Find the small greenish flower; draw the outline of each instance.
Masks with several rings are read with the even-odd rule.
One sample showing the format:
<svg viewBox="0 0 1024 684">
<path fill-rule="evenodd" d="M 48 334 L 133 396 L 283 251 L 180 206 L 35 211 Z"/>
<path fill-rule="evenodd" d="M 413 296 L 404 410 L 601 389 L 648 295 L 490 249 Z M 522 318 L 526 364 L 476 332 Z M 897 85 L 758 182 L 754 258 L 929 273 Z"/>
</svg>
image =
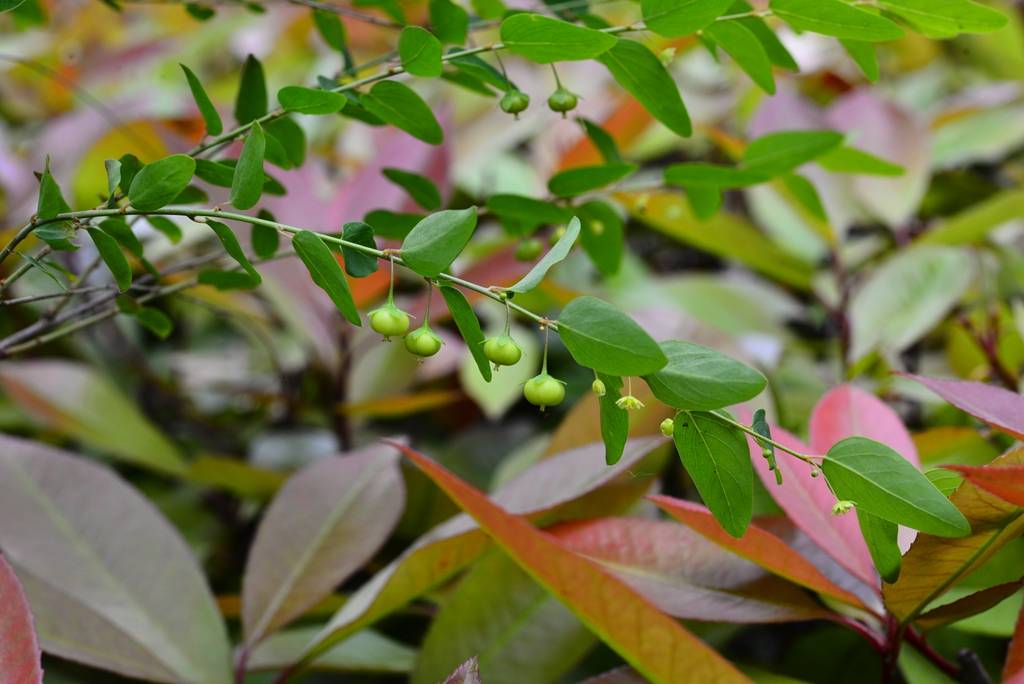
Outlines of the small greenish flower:
<svg viewBox="0 0 1024 684">
<path fill-rule="evenodd" d="M 842 516 L 855 508 L 855 503 L 847 500 L 842 500 L 835 503 L 832 509 L 832 516 Z"/>
<path fill-rule="evenodd" d="M 597 396 L 602 397 L 606 395 L 606 387 L 604 382 L 599 379 L 595 379 L 592 384 L 592 390 Z"/>
<path fill-rule="evenodd" d="M 645 407 L 644 403 L 632 395 L 626 395 L 616 401 L 616 406 L 621 409 L 628 410 L 637 410 Z"/>
</svg>

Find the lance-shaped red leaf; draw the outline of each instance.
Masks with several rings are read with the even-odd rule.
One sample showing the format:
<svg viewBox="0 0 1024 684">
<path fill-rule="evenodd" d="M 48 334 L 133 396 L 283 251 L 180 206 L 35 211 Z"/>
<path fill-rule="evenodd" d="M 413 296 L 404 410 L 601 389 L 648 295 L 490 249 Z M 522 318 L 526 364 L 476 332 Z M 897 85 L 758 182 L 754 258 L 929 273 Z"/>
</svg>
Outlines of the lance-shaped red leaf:
<svg viewBox="0 0 1024 684">
<path fill-rule="evenodd" d="M 18 580 L 8 562 L 0 554 L 0 682 L 9 682 L 13 684 L 42 684 L 41 654 L 29 606 Z"/>
<path fill-rule="evenodd" d="M 1024 684 L 1024 607 L 1021 612 L 1016 625 L 1015 631 L 1009 646 L 1002 675 L 1002 684 Z"/>
<path fill-rule="evenodd" d="M 903 375 L 924 385 L 954 406 L 988 424 L 994 428 L 1024 441 L 1024 396 L 999 387 L 975 382 L 943 379 L 907 374 Z"/>
<path fill-rule="evenodd" d="M 773 533 L 754 524 L 750 525 L 742 538 L 735 538 L 725 532 L 706 508 L 699 504 L 661 495 L 647 497 L 663 510 L 683 524 L 697 532 L 707 539 L 760 566 L 778 575 L 818 593 L 857 607 L 863 607 L 863 603 L 854 595 L 838 586 L 824 575 L 810 562 Z"/>
<path fill-rule="evenodd" d="M 394 444 L 459 506 L 476 519 L 480 526 L 531 576 L 568 607 L 596 634 L 646 677 L 655 682 L 699 681 L 704 682 L 745 682 L 750 681 L 725 659 L 606 570 L 593 561 L 569 551 L 551 536 L 535 528 L 522 518 L 510 514 L 473 488 L 427 457 L 402 445 Z"/>
<path fill-rule="evenodd" d="M 1024 465 L 1004 466 L 969 466 L 949 465 L 943 467 L 961 473 L 965 478 L 976 486 L 993 494 L 1010 503 L 1024 507 Z"/>
</svg>

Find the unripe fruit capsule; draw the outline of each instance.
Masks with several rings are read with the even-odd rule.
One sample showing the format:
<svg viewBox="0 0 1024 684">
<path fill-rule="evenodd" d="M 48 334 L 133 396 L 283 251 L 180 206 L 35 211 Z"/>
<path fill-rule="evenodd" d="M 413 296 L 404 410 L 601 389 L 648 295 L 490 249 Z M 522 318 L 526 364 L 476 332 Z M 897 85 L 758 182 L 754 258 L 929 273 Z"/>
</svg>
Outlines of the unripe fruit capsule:
<svg viewBox="0 0 1024 684">
<path fill-rule="evenodd" d="M 511 336 L 507 335 L 501 335 L 486 340 L 484 344 L 484 352 L 486 357 L 497 366 L 511 366 L 516 364 L 522 358 L 522 350 Z"/>
<path fill-rule="evenodd" d="M 518 90 L 509 90 L 502 98 L 500 102 L 500 107 L 504 112 L 512 114 L 517 118 L 519 113 L 523 112 L 529 107 L 530 99 L 528 95 Z"/>
<path fill-rule="evenodd" d="M 566 113 L 575 109 L 578 103 L 578 96 L 563 87 L 559 87 L 548 99 L 548 106 L 553 111 L 562 114 L 564 119 Z"/>
<path fill-rule="evenodd" d="M 393 303 L 389 303 L 370 312 L 368 317 L 372 329 L 383 336 L 386 340 L 394 336 L 402 336 L 407 332 L 410 324 L 409 314 L 399 309 Z"/>
<path fill-rule="evenodd" d="M 424 357 L 429 357 L 434 355 L 439 352 L 443 343 L 441 339 L 429 328 L 425 326 L 412 331 L 405 337 L 404 342 L 406 349 L 411 353 L 417 356 Z"/>
<path fill-rule="evenodd" d="M 674 434 L 674 419 L 668 418 L 661 422 L 660 426 L 660 430 L 663 435 L 667 437 L 672 437 Z"/>
<path fill-rule="evenodd" d="M 527 382 L 524 387 L 524 395 L 528 402 L 542 408 L 559 404 L 565 399 L 565 384 L 545 373 L 541 373 Z"/>
</svg>

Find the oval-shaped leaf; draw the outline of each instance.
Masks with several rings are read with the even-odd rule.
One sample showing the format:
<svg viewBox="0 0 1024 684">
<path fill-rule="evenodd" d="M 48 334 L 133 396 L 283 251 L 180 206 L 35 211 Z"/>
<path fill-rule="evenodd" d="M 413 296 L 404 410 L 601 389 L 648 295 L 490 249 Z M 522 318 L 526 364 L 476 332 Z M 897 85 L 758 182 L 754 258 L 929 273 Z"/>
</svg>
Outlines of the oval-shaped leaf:
<svg viewBox="0 0 1024 684">
<path fill-rule="evenodd" d="M 407 72 L 415 76 L 428 77 L 439 77 L 442 73 L 442 44 L 436 37 L 424 28 L 417 26 L 407 26 L 400 32 L 398 47 L 402 65 Z"/>
<path fill-rule="evenodd" d="M 386 178 L 405 190 L 419 206 L 428 211 L 433 211 L 440 208 L 442 201 L 439 190 L 432 180 L 420 174 L 395 168 L 384 168 L 381 172 Z"/>
<path fill-rule="evenodd" d="M 996 386 L 975 382 L 934 378 L 915 375 L 905 375 L 928 388 L 956 407 L 995 428 L 1020 440 L 1024 440 L 1024 396 Z"/>
<path fill-rule="evenodd" d="M 459 255 L 468 243 L 476 227 L 477 221 L 477 210 L 475 206 L 462 210 L 448 210 L 435 213 L 421 220 L 407 235 L 401 247 L 401 256 L 404 263 L 415 272 L 425 277 L 436 277 L 448 268 Z"/>
<path fill-rule="evenodd" d="M 897 581 L 901 570 L 902 556 L 898 540 L 899 529 L 896 524 L 871 514 L 858 507 L 856 514 L 861 532 L 874 564 L 880 576 L 885 582 L 892 583 Z"/>
<path fill-rule="evenodd" d="M 129 289 L 132 283 L 132 269 L 115 239 L 99 228 L 88 228 L 88 232 L 100 256 L 110 271 L 119 290 L 123 292 Z"/>
<path fill-rule="evenodd" d="M 266 115 L 268 106 L 268 96 L 263 68 L 259 60 L 250 54 L 243 65 L 240 78 L 239 89 L 236 96 L 235 111 L 235 117 L 238 124 L 243 125 Z"/>
<path fill-rule="evenodd" d="M 377 255 L 368 254 L 351 247 L 343 245 L 342 252 L 344 259 L 346 272 L 350 277 L 361 278 L 366 277 L 377 271 L 379 267 Z M 343 239 L 372 249 L 377 249 L 373 229 L 369 224 L 362 222 L 350 222 L 343 225 Z"/>
<path fill-rule="evenodd" d="M 278 91 L 277 98 L 282 107 L 289 111 L 309 115 L 325 115 L 337 113 L 342 110 L 348 100 L 344 95 L 326 90 L 295 86 L 287 86 Z"/>
<path fill-rule="evenodd" d="M 675 420 L 674 442 L 683 464 L 706 505 L 725 530 L 734 537 L 742 537 L 751 520 L 753 499 L 753 470 L 746 441 L 742 433 L 710 412 L 681 413 Z"/>
<path fill-rule="evenodd" d="M 625 163 L 617 163 L 573 168 L 558 173 L 550 178 L 548 185 L 549 190 L 558 197 L 574 197 L 606 186 L 624 179 L 632 174 L 638 169 L 636 165 Z"/>
<path fill-rule="evenodd" d="M 42 684 L 41 653 L 30 608 L 18 579 L 3 555 L 0 555 L 0 681 L 15 684 Z"/>
<path fill-rule="evenodd" d="M 562 312 L 558 320 L 558 333 L 577 363 L 600 373 L 624 377 L 648 375 L 656 372 L 666 365 L 668 360 L 659 346 L 643 329 L 624 313 L 605 301 L 589 296 L 574 299 Z"/>
<path fill-rule="evenodd" d="M 723 408 L 752 399 L 763 391 L 767 382 L 761 373 L 738 361 L 709 348 L 683 341 L 665 341 L 660 346 L 668 360 L 668 364 L 656 373 L 644 378 L 657 398 L 663 402 L 678 409 L 706 411 Z"/>
<path fill-rule="evenodd" d="M 843 134 L 833 131 L 798 130 L 800 131 L 783 131 L 767 134 L 751 142 L 743 153 L 742 164 L 744 168 L 772 176 L 784 174 L 839 147 L 844 139 Z"/>
<path fill-rule="evenodd" d="M 562 261 L 568 256 L 580 234 L 581 224 L 577 217 L 573 217 L 562 235 L 556 243 L 532 269 L 519 281 L 507 289 L 512 292 L 519 293 L 526 293 L 536 288 L 543 280 L 551 268 Z"/>
<path fill-rule="evenodd" d="M 485 339 L 479 320 L 465 296 L 459 290 L 445 284 L 439 288 L 457 327 L 481 374 L 485 381 L 490 382 L 492 378 L 490 363 L 483 350 Z"/>
<path fill-rule="evenodd" d="M 616 82 L 635 97 L 652 116 L 678 135 L 688 137 L 692 132 L 692 125 L 676 84 L 656 55 L 645 46 L 635 41 L 620 39 L 613 47 L 598 58 L 614 77 Z"/>
<path fill-rule="evenodd" d="M 220 222 L 210 220 L 207 223 L 217 236 L 227 252 L 238 264 L 244 270 L 254 286 L 262 282 L 262 278 L 258 272 L 245 254 L 237 238 L 232 230 L 226 225 Z"/>
<path fill-rule="evenodd" d="M 62 451 L 27 441 L 0 435 L 0 546 L 19 574 L 31 607 L 44 651 L 129 677 L 173 684 L 181 681 L 226 684 L 231 681 L 229 645 L 225 625 L 191 550 L 151 503 L 104 467 Z M 154 591 L 154 578 L 165 578 L 161 591 Z"/>
<path fill-rule="evenodd" d="M 889 521 L 940 536 L 958 537 L 970 534 L 970 526 L 959 510 L 918 470 L 890 447 L 863 437 L 850 437 L 832 446 L 822 464 L 822 470 L 838 499 L 851 501 L 867 512 Z"/>
<path fill-rule="evenodd" d="M 1007 24 L 1007 16 L 994 8 L 969 0 L 880 0 L 879 6 L 904 19 L 916 29 L 928 36 L 938 38 L 950 38 L 962 33 L 985 33 L 999 30 Z"/>
<path fill-rule="evenodd" d="M 776 89 L 772 65 L 767 53 L 755 34 L 738 20 L 716 22 L 704 29 L 704 34 L 725 51 L 752 79 L 765 93 L 774 94 Z"/>
<path fill-rule="evenodd" d="M 357 326 L 361 326 L 361 320 L 344 273 L 334 254 L 317 234 L 309 231 L 301 231 L 293 236 L 292 241 L 293 248 L 309 272 L 315 284 L 327 293 L 336 307 L 349 322 Z"/>
<path fill-rule="evenodd" d="M 617 39 L 610 34 L 535 13 L 516 13 L 502 21 L 500 32 L 502 41 L 510 51 L 534 62 L 542 64 L 595 58 L 615 46 Z"/>
<path fill-rule="evenodd" d="M 271 503 L 258 529 L 247 561 L 242 594 L 242 615 L 247 644 L 251 646 L 303 614 L 371 558 L 386 540 L 401 514 L 404 506 L 404 488 L 396 453 L 390 447 L 376 446 L 361 451 L 320 460 L 291 477 Z"/>
<path fill-rule="evenodd" d="M 176 154 L 144 165 L 132 179 L 128 194 L 129 201 L 134 208 L 141 211 L 154 211 L 172 202 L 187 186 L 195 171 L 196 165 L 194 158 L 184 154 Z"/>
<path fill-rule="evenodd" d="M 199 80 L 191 70 L 183 64 L 179 64 L 185 75 L 191 92 L 205 124 L 207 134 L 216 136 L 221 134 L 223 130 L 222 122 L 219 114 Z"/>
<path fill-rule="evenodd" d="M 605 384 L 605 393 L 599 397 L 599 411 L 601 436 L 605 447 L 605 457 L 607 465 L 615 465 L 621 457 L 629 436 L 629 412 L 617 405 L 617 401 L 621 398 L 621 391 L 623 384 L 621 378 L 604 374 L 598 374 L 598 379 Z"/>
<path fill-rule="evenodd" d="M 644 23 L 648 29 L 666 38 L 674 38 L 690 35 L 708 26 L 729 9 L 735 0 L 641 0 Z"/>
<path fill-rule="evenodd" d="M 442 144 L 444 137 L 444 133 L 426 102 L 413 90 L 404 84 L 389 79 L 377 83 L 366 93 L 359 98 L 363 107 L 381 120 L 406 132 L 418 139 L 433 145 Z"/>
<path fill-rule="evenodd" d="M 771 0 L 769 7 L 773 13 L 799 31 L 810 31 L 839 38 L 873 42 L 895 40 L 905 35 L 899 26 L 890 20 L 875 14 L 861 10 L 841 0 Z"/>
<path fill-rule="evenodd" d="M 665 181 L 670 184 L 680 186 L 688 189 L 695 188 L 705 188 L 714 189 L 747 187 L 765 182 L 770 179 L 770 175 L 759 170 L 701 162 L 685 162 L 668 166 L 664 172 Z"/>
<path fill-rule="evenodd" d="M 246 137 L 242 152 L 234 170 L 230 194 L 230 201 L 238 209 L 244 210 L 253 207 L 259 200 L 262 193 L 264 182 L 264 172 L 263 168 L 266 145 L 266 137 L 261 126 L 257 123 L 253 125 Z"/>
</svg>

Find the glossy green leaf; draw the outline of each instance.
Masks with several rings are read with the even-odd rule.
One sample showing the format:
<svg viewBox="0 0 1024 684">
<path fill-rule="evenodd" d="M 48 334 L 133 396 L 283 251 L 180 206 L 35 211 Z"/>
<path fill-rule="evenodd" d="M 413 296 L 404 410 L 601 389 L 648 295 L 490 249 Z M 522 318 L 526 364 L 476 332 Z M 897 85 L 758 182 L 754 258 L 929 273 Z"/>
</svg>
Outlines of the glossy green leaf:
<svg viewBox="0 0 1024 684">
<path fill-rule="evenodd" d="M 523 278 L 507 289 L 511 292 L 522 293 L 528 292 L 539 286 L 550 269 L 568 257 L 580 234 L 581 226 L 580 220 L 574 217 L 569 223 L 564 232 L 553 247 L 533 267 Z"/>
<path fill-rule="evenodd" d="M 132 180 L 128 193 L 129 201 L 134 208 L 141 211 L 154 211 L 172 202 L 187 186 L 195 171 L 196 164 L 192 157 L 184 154 L 175 154 L 150 163 L 142 167 Z"/>
<path fill-rule="evenodd" d="M 873 83 L 878 81 L 880 75 L 880 71 L 875 46 L 873 43 L 865 41 L 842 39 L 841 44 L 851 58 L 857 65 L 868 80 Z"/>
<path fill-rule="evenodd" d="M 425 217 L 420 214 L 392 212 L 387 210 L 374 210 L 364 215 L 364 221 L 373 227 L 375 234 L 383 238 L 400 240 L 405 238 L 418 223 Z"/>
<path fill-rule="evenodd" d="M 783 175 L 780 179 L 783 186 L 796 203 L 809 213 L 811 217 L 820 221 L 827 221 L 826 210 L 819 194 L 813 183 L 804 176 L 793 173 Z"/>
<path fill-rule="evenodd" d="M 258 224 L 254 224 L 251 229 L 251 240 L 254 253 L 261 259 L 266 259 L 275 255 L 279 247 L 280 239 L 280 235 L 276 229 L 269 226 Z M 260 210 L 259 217 L 266 220 L 273 220 L 273 217 L 267 212 Z"/>
<path fill-rule="evenodd" d="M 165 236 L 168 240 L 174 244 L 178 244 L 183 238 L 183 233 L 180 227 L 174 222 L 168 218 L 163 216 L 147 216 L 146 220 L 152 227 Z"/>
<path fill-rule="evenodd" d="M 221 134 L 223 130 L 223 125 L 219 114 L 198 78 L 185 64 L 179 64 L 185 75 L 191 92 L 205 124 L 207 134 L 216 136 Z"/>
<path fill-rule="evenodd" d="M 439 288 L 455 323 L 481 375 L 487 383 L 492 380 L 492 373 L 489 361 L 484 352 L 484 346 L 485 338 L 479 321 L 472 307 L 462 292 L 453 287 L 446 285 Z"/>
<path fill-rule="evenodd" d="M 250 54 L 243 65 L 236 99 L 234 112 L 236 120 L 239 124 L 246 124 L 267 114 L 268 104 L 267 90 L 263 68 L 260 62 L 254 56 Z"/>
<path fill-rule="evenodd" d="M 345 55 L 347 51 L 347 33 L 344 25 L 337 14 L 321 9 L 317 9 L 312 12 L 312 17 L 317 30 L 323 39 L 325 43 L 338 52 Z"/>
<path fill-rule="evenodd" d="M 442 72 L 442 44 L 436 37 L 424 28 L 417 26 L 407 26 L 400 32 L 398 47 L 402 65 L 407 72 L 415 76 L 428 77 L 439 77 Z"/>
<path fill-rule="evenodd" d="M 333 253 L 316 233 L 308 231 L 301 231 L 293 236 L 292 243 L 296 253 L 307 268 L 315 284 L 327 293 L 336 307 L 351 324 L 361 326 L 359 314 L 343 271 Z"/>
<path fill-rule="evenodd" d="M 429 0 L 429 14 L 431 27 L 433 32 L 441 42 L 446 44 L 463 45 L 466 41 L 469 25 L 469 13 L 459 5 L 449 0 Z"/>
<path fill-rule="evenodd" d="M 132 314 L 137 322 L 142 326 L 161 339 L 165 339 L 169 337 L 174 328 L 173 322 L 168 316 L 158 309 L 151 307 L 142 307 Z"/>
<path fill-rule="evenodd" d="M 701 221 L 708 221 L 714 217 L 722 207 L 724 197 L 722 192 L 723 188 L 718 186 L 702 186 L 690 184 L 684 186 L 686 191 L 686 200 L 694 216 Z"/>
<path fill-rule="evenodd" d="M 715 189 L 747 187 L 765 182 L 770 179 L 770 175 L 759 170 L 701 162 L 685 162 L 669 166 L 664 173 L 665 182 L 686 188 L 704 188 Z"/>
<path fill-rule="evenodd" d="M 754 34 L 764 49 L 767 56 L 772 63 L 780 68 L 795 72 L 799 70 L 798 64 L 773 29 L 759 16 L 743 16 L 733 20 L 738 22 Z M 728 10 L 728 14 L 749 14 L 755 11 L 747 0 L 736 0 Z"/>
<path fill-rule="evenodd" d="M 368 93 L 361 95 L 360 102 L 368 111 L 383 121 L 429 144 L 440 145 L 444 138 L 443 131 L 429 107 L 416 92 L 404 84 L 395 81 L 387 80 L 376 83 Z"/>
<path fill-rule="evenodd" d="M 88 228 L 88 232 L 100 256 L 110 271 L 119 290 L 123 292 L 129 289 L 132 283 L 132 269 L 117 242 L 114 238 L 99 228 Z"/>
<path fill-rule="evenodd" d="M 861 437 L 852 437 L 841 441 L 831 448 L 822 464 L 822 471 L 838 499 L 854 502 L 859 509 L 893 523 L 901 524 L 931 534 L 950 537 L 960 537 L 970 533 L 970 525 L 953 504 L 919 471 L 898 453 L 886 445 Z"/>
<path fill-rule="evenodd" d="M 772 176 L 779 175 L 793 170 L 817 158 L 842 144 L 844 137 L 841 133 L 833 131 L 794 130 L 771 133 L 752 141 L 745 150 L 741 163 L 744 168 Z"/>
<path fill-rule="evenodd" d="M 401 250 L 401 256 L 404 263 L 415 272 L 426 277 L 436 277 L 450 266 L 466 246 L 472 236 L 477 224 L 477 211 L 475 206 L 462 210 L 448 210 L 435 213 L 423 219 L 412 229 L 403 242 Z"/>
<path fill-rule="evenodd" d="M 341 249 L 345 263 L 345 269 L 349 276 L 357 278 L 365 277 L 377 271 L 379 266 L 377 256 L 363 252 L 343 245 Z M 369 224 L 362 222 L 349 222 L 344 225 L 343 238 L 348 241 L 356 243 L 368 248 L 377 249 L 373 229 Z"/>
<path fill-rule="evenodd" d="M 769 7 L 773 13 L 797 30 L 814 32 L 839 38 L 874 42 L 894 40 L 903 36 L 903 32 L 897 24 L 885 18 L 860 9 L 841 0 L 771 0 Z"/>
<path fill-rule="evenodd" d="M 616 44 L 617 39 L 613 35 L 535 13 L 516 13 L 502 21 L 500 32 L 502 41 L 510 51 L 536 63 L 544 64 L 562 61 L 592 59 L 606 52 Z"/>
<path fill-rule="evenodd" d="M 290 116 L 284 116 L 269 122 L 265 125 L 266 139 L 266 157 L 268 161 L 285 169 L 302 166 L 305 158 L 307 144 L 304 130 Z"/>
<path fill-rule="evenodd" d="M 605 162 L 610 164 L 621 163 L 624 161 L 613 136 L 598 124 L 584 117 L 578 117 L 577 120 L 582 126 L 588 137 L 601 154 Z"/>
<path fill-rule="evenodd" d="M 120 218 L 107 219 L 99 223 L 98 227 L 112 237 L 119 244 L 135 256 L 141 258 L 143 257 L 143 245 L 126 221 Z"/>
<path fill-rule="evenodd" d="M 1007 16 L 1001 11 L 970 0 L 879 0 L 878 5 L 889 12 L 902 18 L 917 30 L 928 36 L 938 38 L 950 38 L 962 33 L 986 33 L 999 30 L 1007 25 Z"/>
<path fill-rule="evenodd" d="M 624 377 L 653 374 L 666 365 L 667 359 L 658 344 L 638 325 L 629 317 L 607 302 L 593 297 L 586 296 L 575 299 L 560 313 L 557 332 L 577 363 L 600 373 Z"/>
<path fill-rule="evenodd" d="M 559 172 L 550 178 L 548 185 L 549 190 L 555 195 L 561 197 L 572 197 L 605 187 L 622 180 L 633 174 L 638 169 L 636 165 L 625 163 L 617 163 L 573 168 Z"/>
<path fill-rule="evenodd" d="M 287 86 L 278 91 L 277 98 L 282 107 L 287 110 L 298 113 L 312 115 L 324 115 L 337 113 L 342 110 L 348 100 L 344 95 L 326 90 L 316 89 L 298 86 Z"/>
<path fill-rule="evenodd" d="M 593 200 L 575 208 L 582 223 L 580 241 L 584 250 L 602 275 L 607 277 L 617 274 L 622 263 L 625 247 L 624 222 L 616 209 L 606 202 L 599 200 Z"/>
<path fill-rule="evenodd" d="M 621 39 L 598 59 L 612 74 L 617 83 L 635 97 L 652 116 L 678 135 L 688 137 L 692 132 L 692 125 L 676 84 L 656 55 L 640 42 Z"/>
<path fill-rule="evenodd" d="M 40 179 L 40 187 L 36 215 L 40 219 L 50 219 L 60 214 L 70 212 L 71 208 L 65 200 L 59 186 L 51 174 L 49 166 L 49 159 L 47 157 L 43 173 Z M 78 248 L 69 240 L 74 234 L 74 230 L 68 221 L 60 221 L 41 226 L 35 229 L 34 234 L 39 238 L 43 240 L 54 249 L 64 251 L 73 251 Z"/>
<path fill-rule="evenodd" d="M 640 0 L 644 22 L 648 29 L 664 37 L 671 38 L 687 36 L 707 27 L 726 11 L 732 4 L 734 0 Z"/>
<path fill-rule="evenodd" d="M 228 255 L 237 262 L 240 267 L 245 271 L 254 284 L 259 284 L 263 279 L 245 254 L 237 238 L 232 230 L 226 225 L 217 221 L 210 220 L 206 222 L 219 239 Z"/>
<path fill-rule="evenodd" d="M 519 195 L 507 194 L 494 194 L 487 199 L 487 209 L 501 218 L 515 224 L 523 226 L 521 231 L 509 231 L 515 234 L 527 234 L 540 225 L 556 225 L 568 222 L 572 217 L 572 211 L 551 202 Z"/>
<path fill-rule="evenodd" d="M 442 202 L 440 193 L 436 185 L 428 178 L 420 174 L 394 168 L 384 168 L 381 173 L 389 180 L 405 190 L 419 206 L 426 210 L 431 211 L 439 209 Z"/>
<path fill-rule="evenodd" d="M 660 345 L 669 362 L 657 372 L 644 378 L 657 398 L 672 407 L 684 410 L 708 411 L 727 407 L 747 401 L 759 395 L 767 385 L 767 381 L 761 373 L 738 361 L 707 347 L 684 341 L 665 341 Z"/>
<path fill-rule="evenodd" d="M 706 505 L 719 523 L 733 537 L 742 537 L 752 517 L 754 475 L 747 441 L 742 432 L 711 413 L 696 412 L 679 414 L 674 421 L 674 442 L 683 464 Z"/>
<path fill-rule="evenodd" d="M 883 519 L 858 508 L 856 513 L 861 532 L 875 566 L 883 580 L 889 583 L 897 581 L 901 569 L 902 557 L 898 542 L 898 526 L 894 523 Z"/>
<path fill-rule="evenodd" d="M 598 374 L 598 379 L 605 385 L 605 394 L 599 397 L 599 409 L 601 434 L 605 449 L 605 457 L 607 465 L 615 465 L 622 457 L 629 434 L 629 412 L 615 404 L 622 397 L 621 392 L 623 385 L 621 378 L 605 374 Z"/>
<path fill-rule="evenodd" d="M 230 194 L 230 201 L 237 209 L 244 210 L 253 207 L 259 200 L 262 194 L 264 182 L 264 156 L 266 148 L 266 137 L 261 126 L 257 123 L 253 125 L 246 137 L 242 152 L 234 170 Z"/>
<path fill-rule="evenodd" d="M 846 146 L 841 146 L 833 149 L 816 159 L 817 163 L 827 170 L 836 173 L 882 176 L 898 176 L 904 173 L 903 167 L 861 150 Z"/>
<path fill-rule="evenodd" d="M 773 95 L 776 88 L 770 59 L 762 44 L 755 34 L 740 22 L 735 20 L 715 22 L 704 30 L 704 34 L 730 55 L 739 67 L 764 91 Z"/>
</svg>

